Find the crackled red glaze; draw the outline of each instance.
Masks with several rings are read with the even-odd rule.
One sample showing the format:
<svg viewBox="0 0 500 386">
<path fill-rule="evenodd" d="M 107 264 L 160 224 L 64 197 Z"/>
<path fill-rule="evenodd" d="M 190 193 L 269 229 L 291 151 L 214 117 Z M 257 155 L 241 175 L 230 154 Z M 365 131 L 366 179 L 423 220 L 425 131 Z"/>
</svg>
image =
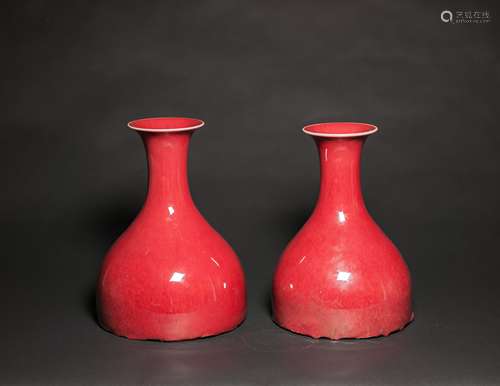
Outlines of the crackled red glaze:
<svg viewBox="0 0 500 386">
<path fill-rule="evenodd" d="M 134 339 L 177 340 L 190 339 L 218 334 L 233 329 L 243 321 L 246 310 L 246 295 L 244 275 L 237 256 L 228 244 L 204 219 L 193 202 L 189 189 L 187 175 L 188 146 L 194 129 L 203 126 L 203 121 L 187 118 L 151 118 L 133 121 L 128 126 L 140 132 L 147 152 L 149 171 L 148 193 L 144 206 L 134 221 L 112 246 L 104 259 L 98 284 L 97 295 L 98 314 L 101 326 L 118 335 Z"/>
<path fill-rule="evenodd" d="M 321 171 L 320 192 L 316 206 L 310 218 L 283 252 L 274 276 L 273 287 L 273 308 L 275 321 L 286 329 L 316 338 L 325 337 L 333 339 L 350 338 L 363 338 L 389 334 L 404 327 L 413 317 L 411 305 L 411 283 L 409 271 L 398 250 L 373 220 L 365 207 L 360 184 L 360 162 L 362 147 L 368 135 L 378 131 L 375 126 L 356 123 L 324 123 L 307 126 L 302 130 L 315 138 L 319 152 Z"/>
</svg>

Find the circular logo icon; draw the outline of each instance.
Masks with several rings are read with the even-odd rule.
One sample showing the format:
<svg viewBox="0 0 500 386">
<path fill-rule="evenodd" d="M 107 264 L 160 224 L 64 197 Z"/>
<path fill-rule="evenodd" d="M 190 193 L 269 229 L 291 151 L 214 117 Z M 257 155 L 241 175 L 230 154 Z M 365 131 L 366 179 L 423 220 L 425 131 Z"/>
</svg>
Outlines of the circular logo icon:
<svg viewBox="0 0 500 386">
<path fill-rule="evenodd" d="M 448 10 L 445 10 L 441 12 L 441 20 L 446 23 L 452 22 L 453 18 L 453 16 L 452 12 Z"/>
</svg>

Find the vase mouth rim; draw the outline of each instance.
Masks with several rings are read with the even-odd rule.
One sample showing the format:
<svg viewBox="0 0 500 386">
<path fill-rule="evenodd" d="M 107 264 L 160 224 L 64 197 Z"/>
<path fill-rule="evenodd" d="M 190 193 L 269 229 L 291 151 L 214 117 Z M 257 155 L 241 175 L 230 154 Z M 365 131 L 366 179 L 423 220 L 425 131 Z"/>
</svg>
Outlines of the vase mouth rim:
<svg viewBox="0 0 500 386">
<path fill-rule="evenodd" d="M 350 138 L 370 135 L 378 131 L 378 127 L 371 124 L 355 122 L 326 122 L 322 123 L 318 123 L 307 125 L 301 130 L 308 135 L 319 137 L 336 138 Z"/>
<path fill-rule="evenodd" d="M 148 117 L 134 120 L 129 122 L 127 126 L 132 129 L 138 131 L 156 133 L 170 133 L 188 131 L 194 130 L 204 126 L 205 122 L 197 118 L 179 117 Z"/>
</svg>

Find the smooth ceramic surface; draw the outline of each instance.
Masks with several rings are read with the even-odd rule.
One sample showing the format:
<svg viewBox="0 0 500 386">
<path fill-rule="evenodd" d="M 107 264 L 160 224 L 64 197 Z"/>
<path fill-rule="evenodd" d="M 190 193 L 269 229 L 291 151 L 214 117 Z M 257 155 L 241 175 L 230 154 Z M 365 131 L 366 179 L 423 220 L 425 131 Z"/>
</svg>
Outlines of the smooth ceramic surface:
<svg viewBox="0 0 500 386">
<path fill-rule="evenodd" d="M 237 256 L 228 244 L 204 219 L 193 202 L 189 189 L 187 175 L 188 146 L 193 131 L 203 125 L 203 121 L 187 118 L 151 118 L 130 122 L 129 127 L 139 132 L 146 147 L 149 169 L 148 193 L 144 206 L 135 220 L 114 244 L 105 257 L 98 283 L 97 300 L 99 320 L 102 326 L 115 334 L 135 339 L 176 340 L 190 339 L 218 334 L 233 329 L 244 320 L 246 309 L 246 295 L 244 275 Z"/>
<path fill-rule="evenodd" d="M 373 220 L 365 207 L 360 184 L 360 162 L 362 147 L 368 135 L 377 131 L 376 126 L 347 122 L 343 123 L 326 123 L 307 126 L 302 130 L 315 139 L 319 152 L 321 171 L 321 181 L 319 197 L 315 208 L 310 218 L 287 247 L 280 259 L 273 281 L 273 317 L 278 324 L 292 331 L 317 338 L 324 337 L 333 339 L 350 338 L 363 338 L 389 334 L 404 327 L 413 317 L 411 302 L 411 283 L 409 271 L 398 250 Z"/>
</svg>

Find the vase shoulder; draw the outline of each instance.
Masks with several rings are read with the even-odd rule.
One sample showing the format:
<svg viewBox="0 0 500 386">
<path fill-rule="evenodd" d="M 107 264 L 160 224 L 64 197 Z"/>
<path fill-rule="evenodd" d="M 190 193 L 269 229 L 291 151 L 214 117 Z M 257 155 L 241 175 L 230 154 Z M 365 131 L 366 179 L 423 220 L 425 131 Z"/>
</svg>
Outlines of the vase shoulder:
<svg viewBox="0 0 500 386">
<path fill-rule="evenodd" d="M 385 335 L 404 326 L 412 318 L 411 309 L 411 282 L 409 270 L 398 250 L 373 221 L 345 227 L 334 225 L 319 228 L 314 221 L 308 221 L 286 248 L 280 259 L 273 281 L 273 296 L 275 317 L 281 325 L 296 332 L 317 337 L 328 337 L 333 339 Z"/>
<path fill-rule="evenodd" d="M 99 291 L 103 303 L 113 304 L 114 314 L 109 316 L 114 320 L 103 324 L 113 326 L 113 330 L 120 335 L 144 339 L 159 337 L 166 340 L 188 339 L 212 334 L 209 323 L 201 323 L 204 319 L 214 312 L 220 316 L 211 319 L 219 329 L 220 325 L 216 318 L 235 326 L 241 321 L 245 313 L 245 278 L 237 256 L 227 242 L 205 221 L 200 218 L 196 221 L 183 220 L 176 222 L 165 221 L 154 227 L 145 225 L 150 220 L 139 217 L 115 243 L 106 256 L 102 267 Z M 184 319 L 185 329 L 174 334 L 169 328 L 179 323 L 179 318 Z M 146 329 L 149 336 L 138 336 L 137 333 Z M 159 322 L 164 330 L 157 330 L 154 326 Z M 125 326 L 117 321 L 127 321 Z"/>
</svg>

